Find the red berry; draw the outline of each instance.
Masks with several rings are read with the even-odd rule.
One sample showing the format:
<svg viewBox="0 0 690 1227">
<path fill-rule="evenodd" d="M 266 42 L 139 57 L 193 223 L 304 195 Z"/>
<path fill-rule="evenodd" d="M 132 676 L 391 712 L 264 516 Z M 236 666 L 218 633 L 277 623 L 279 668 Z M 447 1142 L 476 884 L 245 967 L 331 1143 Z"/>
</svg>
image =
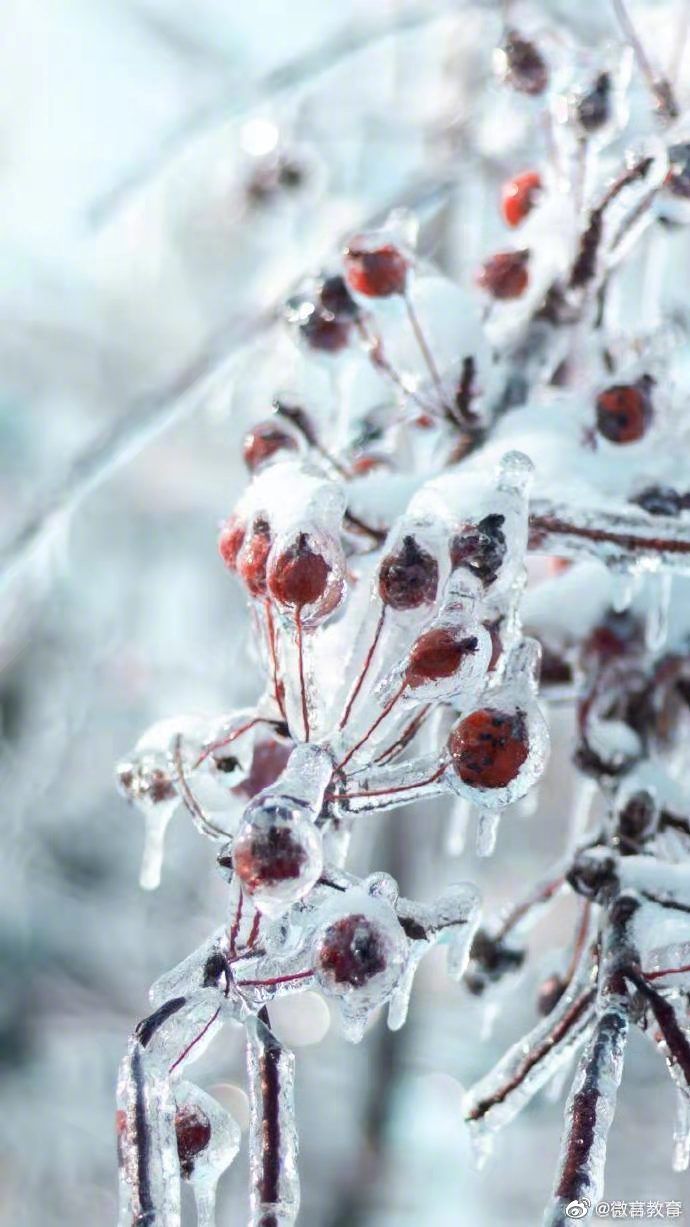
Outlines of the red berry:
<svg viewBox="0 0 690 1227">
<path fill-rule="evenodd" d="M 251 799 L 264 789 L 274 784 L 286 766 L 293 748 L 292 743 L 277 741 L 273 739 L 266 739 L 255 743 L 251 765 L 248 775 L 233 791 L 238 794 Z"/>
<path fill-rule="evenodd" d="M 311 348 L 320 351 L 330 353 L 338 353 L 347 347 L 350 342 L 350 327 L 349 322 L 333 317 L 328 313 L 319 309 L 315 309 L 301 324 L 301 334 Z"/>
<path fill-rule="evenodd" d="M 489 707 L 474 712 L 456 724 L 449 737 L 448 747 L 454 768 L 461 780 L 469 786 L 491 789 L 504 788 L 515 779 L 529 752 L 529 747 L 526 718 L 521 710 L 508 713 Z"/>
<path fill-rule="evenodd" d="M 237 517 L 231 516 L 224 525 L 218 538 L 218 551 L 226 567 L 230 570 L 236 570 L 238 555 L 245 538 L 245 526 Z"/>
<path fill-rule="evenodd" d="M 412 649 L 408 662 L 405 677 L 408 686 L 415 688 L 435 680 L 450 677 L 458 671 L 468 655 L 473 655 L 477 651 L 478 643 L 476 636 L 465 636 L 457 629 L 439 627 L 428 631 L 417 640 Z"/>
<path fill-rule="evenodd" d="M 501 197 L 501 211 L 504 219 L 509 226 L 515 227 L 524 221 L 538 200 L 542 185 L 539 173 L 535 171 L 527 171 L 513 177 L 503 185 Z"/>
<path fill-rule="evenodd" d="M 533 96 L 543 93 L 548 84 L 549 75 L 547 65 L 534 43 L 524 38 L 516 30 L 509 30 L 502 45 L 499 49 L 497 59 L 503 80 L 517 91 Z"/>
<path fill-rule="evenodd" d="M 450 557 L 453 570 L 464 566 L 486 586 L 495 581 L 507 553 L 507 545 L 503 527 L 505 520 L 503 515 L 494 513 L 485 517 L 475 525 L 466 525 L 452 540 L 450 546 Z"/>
<path fill-rule="evenodd" d="M 431 604 L 435 601 L 438 585 L 438 563 L 428 551 L 422 549 L 412 535 L 404 537 L 401 545 L 396 552 L 390 554 L 382 561 L 379 573 L 379 593 L 384 604 L 397 610 L 415 609 L 424 604 Z"/>
<path fill-rule="evenodd" d="M 211 1139 L 211 1124 L 209 1118 L 200 1108 L 186 1105 L 177 1110 L 175 1118 L 175 1125 L 178 1157 L 182 1174 L 185 1178 L 189 1179 L 194 1171 L 194 1159 L 208 1146 Z"/>
<path fill-rule="evenodd" d="M 364 296 L 378 298 L 404 294 L 406 285 L 408 262 L 401 252 L 392 244 L 385 244 L 379 247 L 370 249 L 354 241 L 346 250 L 344 258 L 347 282 L 352 289 Z"/>
<path fill-rule="evenodd" d="M 611 386 L 598 395 L 596 402 L 597 427 L 600 433 L 612 443 L 625 444 L 635 442 L 644 436 L 652 419 L 652 409 L 651 390 L 655 380 L 646 375 L 633 384 Z"/>
<path fill-rule="evenodd" d="M 292 546 L 287 548 L 274 562 L 269 579 L 270 594 L 282 605 L 300 610 L 307 606 L 311 606 L 322 600 L 326 594 L 332 569 L 325 557 L 311 546 L 307 534 L 301 532 Z"/>
<path fill-rule="evenodd" d="M 281 428 L 271 421 L 257 423 L 245 436 L 243 444 L 243 456 L 247 469 L 253 473 L 274 456 L 281 451 L 296 451 L 298 446 L 297 442 L 293 435 Z"/>
<path fill-rule="evenodd" d="M 247 825 L 238 835 L 233 844 L 232 859 L 235 872 L 248 891 L 252 893 L 267 885 L 300 880 L 308 860 L 307 851 L 289 824 L 274 823 L 263 826 Z"/>
<path fill-rule="evenodd" d="M 386 965 L 385 947 L 375 923 L 361 913 L 346 916 L 334 922 L 325 931 L 317 957 L 317 970 L 328 980 L 336 984 L 360 988 L 375 975 L 383 971 Z"/>
<path fill-rule="evenodd" d="M 518 298 L 524 293 L 529 281 L 528 267 L 529 252 L 525 250 L 498 252 L 485 261 L 478 271 L 476 278 L 477 285 L 498 300 L 508 300 Z"/>
<path fill-rule="evenodd" d="M 266 576 L 267 560 L 272 542 L 268 521 L 258 516 L 253 525 L 251 536 L 245 538 L 237 559 L 237 570 L 252 596 L 261 596 L 266 594 Z"/>
</svg>

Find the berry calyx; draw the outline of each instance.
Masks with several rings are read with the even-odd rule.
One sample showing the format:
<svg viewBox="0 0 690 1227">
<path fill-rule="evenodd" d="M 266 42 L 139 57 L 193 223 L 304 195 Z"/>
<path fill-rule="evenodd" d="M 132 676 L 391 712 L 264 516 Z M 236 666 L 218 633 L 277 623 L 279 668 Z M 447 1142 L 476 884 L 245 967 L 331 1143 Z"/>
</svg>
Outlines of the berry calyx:
<svg viewBox="0 0 690 1227">
<path fill-rule="evenodd" d="M 279 604 L 299 612 L 308 607 L 319 605 L 319 614 L 330 612 L 337 602 L 340 592 L 340 586 L 331 582 L 333 569 L 323 554 L 312 546 L 307 533 L 300 533 L 293 544 L 281 553 L 272 565 L 268 581 L 269 592 Z"/>
<path fill-rule="evenodd" d="M 482 582 L 485 587 L 495 582 L 507 552 L 507 544 L 503 526 L 506 518 L 501 514 L 493 513 L 485 517 L 475 525 L 466 525 L 452 540 L 450 546 L 451 567 L 454 571 L 460 567 L 465 567 Z"/>
<path fill-rule="evenodd" d="M 496 64 L 503 81 L 518 92 L 533 96 L 543 93 L 548 84 L 549 74 L 546 63 L 534 43 L 523 37 L 516 30 L 509 30 L 502 44 L 498 49 L 496 55 Z"/>
<path fill-rule="evenodd" d="M 322 983 L 326 981 L 331 988 L 339 987 L 358 989 L 386 968 L 386 948 L 377 925 L 369 918 L 362 914 L 355 914 L 340 918 L 325 929 L 318 951 L 315 969 Z"/>
<path fill-rule="evenodd" d="M 501 213 L 506 223 L 511 227 L 516 227 L 523 222 L 538 201 L 542 186 L 541 176 L 535 171 L 526 171 L 515 176 L 504 184 L 501 193 Z"/>
<path fill-rule="evenodd" d="M 287 451 L 295 451 L 299 448 L 297 442 L 293 435 L 271 421 L 259 422 L 246 433 L 243 443 L 243 456 L 245 464 L 250 473 L 254 473 L 277 454 Z"/>
<path fill-rule="evenodd" d="M 252 526 L 251 535 L 245 537 L 242 547 L 237 557 L 237 571 L 252 596 L 266 595 L 266 579 L 267 561 L 272 542 L 270 527 L 267 520 L 262 517 L 257 517 Z"/>
<path fill-rule="evenodd" d="M 528 263 L 530 253 L 526 250 L 500 252 L 488 258 L 481 266 L 476 275 L 476 284 L 497 300 L 509 300 L 519 298 L 524 292 L 529 282 Z"/>
<path fill-rule="evenodd" d="M 347 283 L 356 292 L 368 297 L 380 298 L 404 294 L 406 286 L 408 267 L 408 261 L 398 248 L 389 243 L 370 249 L 354 240 L 345 251 L 344 259 Z"/>
<path fill-rule="evenodd" d="M 436 598 L 439 574 L 437 561 L 429 552 L 421 548 L 413 536 L 406 535 L 398 549 L 385 557 L 381 564 L 379 574 L 379 591 L 383 604 L 397 610 L 408 610 L 417 608 L 424 604 L 432 604 Z"/>
<path fill-rule="evenodd" d="M 463 635 L 460 630 L 448 627 L 440 627 L 429 630 L 416 641 L 410 654 L 405 675 L 405 682 L 413 689 L 437 680 L 453 676 L 461 667 L 466 658 L 475 654 L 479 645 L 476 636 Z"/>
<path fill-rule="evenodd" d="M 234 572 L 237 568 L 237 559 L 245 539 L 245 525 L 237 516 L 231 516 L 222 527 L 218 540 L 218 551 L 223 562 L 228 569 Z"/>
<path fill-rule="evenodd" d="M 453 766 L 460 779 L 468 786 L 489 789 L 505 788 L 516 778 L 529 753 L 529 743 L 526 718 L 522 711 L 504 712 L 491 706 L 474 712 L 455 725 L 449 737 L 448 748 Z"/>
<path fill-rule="evenodd" d="M 653 414 L 651 391 L 655 381 L 649 376 L 645 375 L 633 384 L 612 385 L 599 394 L 596 400 L 596 421 L 598 431 L 612 443 L 623 445 L 635 442 L 642 438 L 650 425 Z"/>
<path fill-rule="evenodd" d="M 189 1179 L 193 1173 L 196 1159 L 207 1147 L 211 1139 L 211 1123 L 207 1115 L 200 1108 L 192 1106 L 185 1106 L 178 1109 L 175 1116 L 175 1127 L 178 1155 L 181 1173 L 185 1179 Z"/>
</svg>

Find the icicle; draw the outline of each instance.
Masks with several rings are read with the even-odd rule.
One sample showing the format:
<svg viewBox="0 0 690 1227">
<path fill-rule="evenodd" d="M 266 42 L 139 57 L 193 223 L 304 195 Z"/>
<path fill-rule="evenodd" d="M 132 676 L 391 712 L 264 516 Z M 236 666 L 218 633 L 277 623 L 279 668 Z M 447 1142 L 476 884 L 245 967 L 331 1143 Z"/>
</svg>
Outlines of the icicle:
<svg viewBox="0 0 690 1227">
<path fill-rule="evenodd" d="M 481 808 L 478 812 L 477 820 L 476 849 L 477 855 L 483 858 L 490 857 L 495 850 L 501 814 L 497 811 Z"/>
<path fill-rule="evenodd" d="M 668 570 L 662 570 L 659 574 L 651 576 L 648 581 L 649 587 L 649 605 L 645 629 L 645 638 L 646 644 L 650 651 L 655 652 L 661 651 L 665 645 L 668 632 L 669 611 L 672 586 L 672 573 Z"/>
<path fill-rule="evenodd" d="M 300 1201 L 300 1191 L 296 1160 L 298 1144 L 294 1120 L 294 1055 L 283 1047 L 269 1029 L 267 1012 L 263 1010 L 260 1016 L 251 1018 L 247 1024 L 247 1059 L 251 1113 L 250 1132 L 251 1215 L 249 1227 L 292 1227 L 296 1220 Z"/>
<path fill-rule="evenodd" d="M 687 1170 L 690 1163 L 690 1099 L 686 1091 L 678 1087 L 676 1093 L 677 1098 L 676 1117 L 674 1130 L 673 1171 L 682 1172 Z"/>
<path fill-rule="evenodd" d="M 177 799 L 172 805 L 164 807 L 160 806 L 148 809 L 145 813 L 144 818 L 145 825 L 144 842 L 139 880 L 141 888 L 148 891 L 156 890 L 160 884 L 164 852 L 165 835 L 172 815 L 177 806 Z"/>
<path fill-rule="evenodd" d="M 457 796 L 454 801 L 448 821 L 445 845 L 447 855 L 458 858 L 464 850 L 469 822 L 473 807 L 471 802 L 467 797 Z"/>
<path fill-rule="evenodd" d="M 622 567 L 611 571 L 612 586 L 611 599 L 611 604 L 615 612 L 623 613 L 629 609 L 639 588 L 641 576 L 640 572 Z"/>
</svg>

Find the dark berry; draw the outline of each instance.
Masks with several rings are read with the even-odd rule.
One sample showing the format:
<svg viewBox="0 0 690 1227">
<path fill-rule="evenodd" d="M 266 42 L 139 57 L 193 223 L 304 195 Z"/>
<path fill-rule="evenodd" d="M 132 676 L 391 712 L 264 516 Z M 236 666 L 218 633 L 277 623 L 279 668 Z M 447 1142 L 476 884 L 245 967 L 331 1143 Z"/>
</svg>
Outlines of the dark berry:
<svg viewBox="0 0 690 1227">
<path fill-rule="evenodd" d="M 199 1107 L 183 1106 L 177 1110 L 175 1118 L 175 1125 L 177 1144 L 177 1149 L 181 1172 L 184 1177 L 189 1179 L 193 1172 L 195 1158 L 208 1147 L 211 1137 L 211 1124 L 207 1115 Z"/>
<path fill-rule="evenodd" d="M 585 852 L 577 856 L 572 867 L 566 875 L 567 882 L 576 893 L 588 899 L 595 899 L 603 889 L 613 886 L 616 880 L 614 857 L 606 856 L 600 858 L 590 856 Z"/>
<path fill-rule="evenodd" d="M 636 845 L 642 840 L 653 832 L 657 823 L 658 810 L 653 797 L 650 793 L 644 790 L 640 790 L 628 798 L 618 817 L 618 823 L 620 835 L 623 840 Z"/>
<path fill-rule="evenodd" d="M 450 733 L 448 747 L 454 768 L 461 780 L 469 786 L 493 789 L 506 787 L 515 779 L 528 756 L 529 746 L 526 720 L 523 712 L 505 713 L 493 708 L 485 708 L 474 712 L 459 722 Z"/>
<path fill-rule="evenodd" d="M 218 551 L 226 567 L 231 570 L 236 570 L 238 555 L 245 539 L 245 525 L 237 518 L 233 516 L 227 520 L 222 529 L 218 541 Z"/>
<path fill-rule="evenodd" d="M 685 508 L 684 496 L 671 487 L 659 486 L 649 486 L 631 499 L 632 503 L 642 508 L 651 515 L 677 516 Z"/>
<path fill-rule="evenodd" d="M 437 562 L 429 552 L 421 548 L 413 536 L 409 535 L 404 537 L 401 545 L 395 552 L 388 555 L 382 561 L 379 573 L 379 593 L 384 604 L 396 610 L 408 610 L 417 608 L 424 604 L 432 604 L 436 597 L 439 575 Z"/>
<path fill-rule="evenodd" d="M 267 560 L 272 542 L 269 524 L 264 518 L 258 517 L 253 523 L 251 535 L 245 538 L 237 559 L 237 570 L 249 591 L 254 596 L 261 596 L 266 594 L 266 576 Z"/>
<path fill-rule="evenodd" d="M 415 688 L 432 681 L 453 676 L 460 668 L 466 658 L 475 654 L 479 645 L 476 636 L 463 636 L 459 630 L 439 627 L 428 631 L 417 640 L 411 651 L 406 671 L 405 678 L 408 686 Z"/>
<path fill-rule="evenodd" d="M 348 321 L 333 317 L 330 313 L 316 307 L 300 324 L 300 331 L 303 338 L 312 349 L 329 353 L 338 353 L 347 347 L 350 342 L 350 326 Z"/>
<path fill-rule="evenodd" d="M 467 525 L 452 539 L 450 547 L 450 557 L 453 570 L 464 566 L 486 586 L 495 581 L 506 556 L 507 545 L 503 527 L 506 518 L 500 514 L 493 513 L 485 517 L 475 525 Z"/>
<path fill-rule="evenodd" d="M 525 250 L 498 252 L 486 260 L 481 266 L 476 276 L 476 284 L 497 300 L 510 300 L 520 297 L 524 292 L 528 284 L 529 278 L 528 268 L 529 252 Z"/>
<path fill-rule="evenodd" d="M 324 279 L 321 285 L 319 296 L 320 306 L 338 320 L 344 320 L 356 318 L 361 311 L 349 291 L 345 280 L 342 275 L 337 274 Z"/>
<path fill-rule="evenodd" d="M 651 392 L 654 382 L 650 377 L 645 375 L 633 384 L 612 385 L 599 394 L 596 401 L 596 417 L 598 430 L 609 441 L 616 444 L 628 444 L 637 441 L 644 436 L 652 419 L 652 407 Z"/>
<path fill-rule="evenodd" d="M 295 437 L 271 421 L 257 423 L 246 435 L 243 442 L 243 456 L 247 469 L 252 473 L 281 451 L 296 451 L 298 446 Z"/>
<path fill-rule="evenodd" d="M 513 177 L 504 184 L 501 195 L 501 211 L 504 219 L 509 226 L 515 227 L 525 220 L 538 200 L 542 186 L 541 177 L 537 171 L 527 171 Z"/>
<path fill-rule="evenodd" d="M 319 971 L 337 984 L 360 988 L 375 975 L 384 970 L 386 963 L 385 950 L 377 926 L 363 914 L 345 916 L 332 924 L 325 930 L 318 956 Z"/>
<path fill-rule="evenodd" d="M 524 38 L 514 30 L 509 30 L 498 54 L 498 62 L 503 80 L 518 92 L 533 96 L 543 93 L 548 84 L 549 75 L 547 65 L 534 43 Z"/>
<path fill-rule="evenodd" d="M 594 133 L 606 124 L 610 116 L 612 87 L 610 75 L 606 72 L 602 72 L 598 76 L 590 89 L 580 96 L 577 100 L 575 108 L 576 117 L 580 126 L 587 135 Z"/>
<path fill-rule="evenodd" d="M 346 250 L 344 258 L 347 281 L 350 287 L 362 295 L 377 298 L 404 294 L 406 286 L 408 262 L 401 252 L 392 244 L 385 244 L 377 248 L 369 249 L 354 242 Z"/>
<path fill-rule="evenodd" d="M 307 851 L 288 825 L 276 825 L 261 827 L 248 827 L 233 841 L 232 860 L 235 872 L 250 893 L 260 890 L 262 886 L 300 879 L 308 858 Z"/>
<path fill-rule="evenodd" d="M 322 554 L 313 549 L 306 534 L 301 532 L 295 542 L 279 556 L 272 567 L 269 579 L 269 587 L 271 594 L 279 603 L 299 610 L 307 606 L 313 605 L 324 597 L 327 589 L 332 568 Z"/>
</svg>

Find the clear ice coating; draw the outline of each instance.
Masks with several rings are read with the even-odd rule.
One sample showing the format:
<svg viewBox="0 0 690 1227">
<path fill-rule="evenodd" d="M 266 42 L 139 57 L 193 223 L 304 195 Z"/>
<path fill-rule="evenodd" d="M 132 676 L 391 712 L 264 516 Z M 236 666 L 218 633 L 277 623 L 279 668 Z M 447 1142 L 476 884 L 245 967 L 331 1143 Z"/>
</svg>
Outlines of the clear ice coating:
<svg viewBox="0 0 690 1227">
<path fill-rule="evenodd" d="M 558 896 L 575 902 L 572 939 L 537 992 L 538 1021 L 466 1095 L 465 1114 L 478 1153 L 546 1086 L 557 1087 L 580 1055 L 566 1110 L 562 1158 L 546 1222 L 562 1227 L 569 1202 L 599 1197 L 628 1028 L 637 1023 L 654 1043 L 677 1089 L 674 1166 L 684 1170 L 689 1160 L 690 800 L 685 709 L 690 691 L 690 493 L 687 487 L 687 322 L 646 254 L 648 303 L 618 282 L 630 253 L 690 222 L 690 152 L 687 117 L 678 118 L 672 82 L 646 79 L 660 123 L 654 133 L 633 131 L 628 95 L 634 56 L 617 42 L 582 53 L 556 28 L 554 39 L 507 30 L 495 60 L 509 98 L 543 106 L 551 143 L 532 171 L 533 196 L 512 184 L 502 206 L 516 243 L 485 261 L 475 290 L 454 285 L 420 256 L 417 219 L 396 209 L 380 229 L 349 235 L 324 268 L 299 284 L 261 350 L 251 352 L 235 399 L 274 409 L 243 441 L 250 482 L 219 532 L 219 557 L 246 594 L 264 687 L 253 707 L 212 717 L 181 717 L 153 725 L 118 768 L 118 788 L 145 819 L 142 887 L 158 886 L 169 819 L 180 809 L 212 843 L 229 893 L 225 923 L 151 989 L 151 1012 L 136 1028 L 118 1078 L 121 1224 L 178 1225 L 181 1179 L 192 1184 L 201 1227 L 213 1225 L 216 1184 L 240 1146 L 237 1125 L 206 1092 L 181 1079 L 225 1024 L 245 1029 L 250 1104 L 250 1202 L 252 1227 L 290 1227 L 299 1210 L 293 1057 L 271 1031 L 271 1003 L 291 993 L 319 993 L 339 1015 L 346 1038 L 356 1043 L 385 1007 L 392 1031 L 404 1025 L 418 963 L 435 943 L 446 946 L 448 974 L 484 1000 L 487 1020 L 529 976 L 524 942 L 532 920 Z M 549 752 L 551 712 L 559 702 L 572 705 L 576 776 L 571 815 L 554 814 L 563 831 L 564 859 L 493 924 L 481 923 L 478 891 L 463 881 L 426 903 L 405 899 L 385 872 L 358 877 L 347 868 L 350 836 L 357 818 L 443 797 L 450 809 L 447 852 L 462 855 L 469 818 L 475 819 L 477 855 L 500 854 L 499 823 L 528 824 Z M 294 160 L 308 182 L 319 175 L 314 158 L 256 119 L 243 126 L 250 197 L 273 196 Z M 503 127 L 496 100 L 487 104 L 488 128 Z"/>
</svg>

